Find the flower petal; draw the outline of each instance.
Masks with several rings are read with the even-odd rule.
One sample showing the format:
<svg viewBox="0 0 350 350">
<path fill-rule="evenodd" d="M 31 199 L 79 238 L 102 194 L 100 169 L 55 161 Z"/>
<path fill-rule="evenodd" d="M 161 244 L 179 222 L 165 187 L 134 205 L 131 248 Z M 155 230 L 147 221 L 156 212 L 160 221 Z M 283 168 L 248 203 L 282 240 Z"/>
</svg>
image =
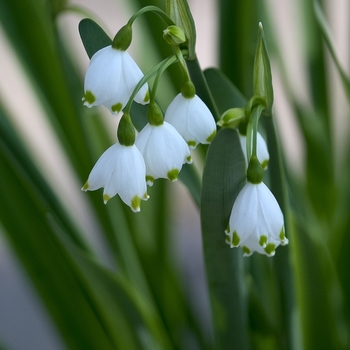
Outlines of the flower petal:
<svg viewBox="0 0 350 350">
<path fill-rule="evenodd" d="M 244 243 L 251 235 L 256 228 L 257 216 L 257 192 L 255 187 L 251 183 L 247 182 L 238 195 L 236 199 L 232 209 L 231 214 L 229 221 L 229 226 L 232 238 L 235 232 L 239 239 L 239 243 L 232 246 L 238 246 Z"/>
</svg>

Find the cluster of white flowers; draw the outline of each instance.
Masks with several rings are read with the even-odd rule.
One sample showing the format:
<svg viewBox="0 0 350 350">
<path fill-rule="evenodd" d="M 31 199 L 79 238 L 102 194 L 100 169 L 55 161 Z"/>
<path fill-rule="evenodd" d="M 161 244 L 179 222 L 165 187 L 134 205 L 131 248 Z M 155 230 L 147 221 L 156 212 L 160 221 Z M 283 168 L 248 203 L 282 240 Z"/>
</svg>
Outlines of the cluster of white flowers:
<svg viewBox="0 0 350 350">
<path fill-rule="evenodd" d="M 280 245 L 284 245 L 288 244 L 288 240 L 285 236 L 284 220 L 282 212 L 278 203 L 274 196 L 267 186 L 262 182 L 254 183 L 250 182 L 248 177 L 248 180 L 238 195 L 234 203 L 231 213 L 228 226 L 225 232 L 227 236 L 227 242 L 231 248 L 241 246 L 243 251 L 243 256 L 249 256 L 255 252 L 269 256 L 274 256 L 276 248 Z M 266 169 L 269 159 L 269 155 L 266 143 L 260 133 L 257 133 L 257 159 L 262 169 Z M 246 137 L 240 135 L 241 146 L 248 166 L 246 150 Z"/>
<path fill-rule="evenodd" d="M 141 130 L 134 141 L 125 143 L 120 140 L 103 153 L 92 170 L 82 190 L 95 190 L 99 188 L 104 188 L 103 198 L 105 203 L 118 193 L 122 200 L 135 212 L 140 211 L 140 201 L 149 199 L 146 183 L 151 186 L 154 180 L 160 178 L 166 178 L 172 181 L 176 180 L 183 164 L 192 162 L 190 148 L 195 148 L 198 143 L 209 143 L 215 134 L 216 126 L 213 116 L 200 98 L 196 95 L 190 98 L 186 98 L 180 93 L 168 107 L 165 117 L 153 125 L 149 123 Z M 100 105 L 106 106 L 113 113 L 117 114 L 125 107 L 136 86 L 143 79 L 143 74 L 137 64 L 127 52 L 108 46 L 95 53 L 91 59 L 85 78 L 84 88 L 85 92 L 83 99 L 85 105 L 89 107 Z M 146 82 L 135 95 L 134 101 L 144 104 L 149 102 L 148 84 Z"/>
<path fill-rule="evenodd" d="M 151 71 L 145 76 L 132 58 L 126 51 L 131 42 L 131 24 L 136 15 L 116 35 L 112 44 L 97 51 L 92 57 L 85 77 L 83 102 L 88 107 L 103 105 L 114 114 L 123 113 L 117 131 L 117 142 L 105 151 L 94 166 L 82 190 L 86 191 L 104 188 L 103 199 L 105 203 L 117 194 L 135 212 L 140 211 L 141 200 L 148 200 L 147 185 L 152 186 L 155 179 L 162 178 L 176 181 L 184 163 L 192 163 L 190 150 L 195 148 L 200 143 L 209 144 L 216 134 L 216 125 L 210 110 L 195 93 L 195 88 L 191 80 L 179 45 L 188 39 L 180 27 L 171 25 L 164 32 L 164 37 L 167 42 L 175 47 L 176 54 L 155 67 L 156 77 L 150 93 L 147 81 L 155 73 Z M 244 256 L 248 256 L 255 252 L 273 257 L 276 247 L 289 243 L 285 233 L 283 215 L 278 203 L 268 187 L 262 182 L 264 171 L 268 167 L 269 154 L 265 140 L 257 130 L 257 123 L 267 101 L 272 104 L 273 98 L 262 97 L 258 94 L 268 92 L 272 95 L 272 88 L 258 90 L 245 108 L 233 108 L 225 112 L 218 124 L 223 127 L 240 127 L 240 132 L 255 119 L 255 124 L 248 129 L 251 143 L 247 148 L 247 137 L 240 135 L 240 142 L 247 166 L 247 181 L 235 200 L 226 232 L 227 242 L 231 248 L 241 246 Z M 166 110 L 164 119 L 161 109 L 155 101 L 155 94 L 160 76 L 167 67 L 178 60 L 185 76 L 181 92 L 175 97 Z M 131 119 L 130 111 L 132 101 L 143 104 L 148 104 L 148 124 L 136 135 Z M 257 74 L 258 78 L 266 76 Z"/>
</svg>

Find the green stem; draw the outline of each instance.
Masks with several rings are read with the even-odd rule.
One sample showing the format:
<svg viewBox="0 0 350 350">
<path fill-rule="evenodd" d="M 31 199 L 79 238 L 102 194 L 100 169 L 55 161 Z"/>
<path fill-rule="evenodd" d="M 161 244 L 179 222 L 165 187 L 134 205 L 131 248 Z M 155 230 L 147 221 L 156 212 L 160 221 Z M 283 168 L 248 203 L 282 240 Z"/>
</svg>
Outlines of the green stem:
<svg viewBox="0 0 350 350">
<path fill-rule="evenodd" d="M 247 127 L 247 131 L 246 138 L 247 136 L 246 144 L 246 148 L 248 163 L 251 156 L 257 156 L 257 140 L 258 124 L 261 114 L 265 107 L 264 105 L 258 105 L 253 111 L 253 117 L 249 118 L 249 122 Z M 252 146 L 252 141 L 253 141 L 253 145 Z M 253 140 L 252 139 L 253 136 Z"/>
<path fill-rule="evenodd" d="M 147 72 L 144 76 L 138 83 L 134 89 L 132 94 L 129 99 L 124 109 L 124 113 L 130 113 L 131 107 L 132 104 L 134 99 L 140 88 L 158 72 L 162 67 L 165 64 L 166 68 L 177 61 L 177 57 L 175 56 L 171 56 L 165 59 L 157 65 Z"/>
<path fill-rule="evenodd" d="M 162 10 L 159 7 L 150 5 L 151 6 L 146 6 L 141 9 L 138 11 L 129 19 L 128 24 L 132 25 L 136 18 L 141 15 L 148 12 L 152 12 L 158 15 L 168 26 L 172 25 L 176 25 L 175 24 L 167 14 Z"/>
</svg>

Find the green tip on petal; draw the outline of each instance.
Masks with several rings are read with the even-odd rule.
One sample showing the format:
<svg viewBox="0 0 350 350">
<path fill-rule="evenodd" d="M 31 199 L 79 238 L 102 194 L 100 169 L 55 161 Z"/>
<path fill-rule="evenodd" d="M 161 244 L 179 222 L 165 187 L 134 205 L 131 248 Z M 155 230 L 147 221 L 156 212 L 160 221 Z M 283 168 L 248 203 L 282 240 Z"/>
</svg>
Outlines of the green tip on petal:
<svg viewBox="0 0 350 350">
<path fill-rule="evenodd" d="M 148 103 L 150 100 L 150 96 L 149 91 L 148 89 L 146 93 L 143 101 L 146 103 Z"/>
<path fill-rule="evenodd" d="M 92 105 L 96 100 L 96 98 L 93 93 L 89 90 L 87 90 L 84 95 L 82 101 L 83 99 L 84 104 L 87 105 Z"/>
<path fill-rule="evenodd" d="M 188 156 L 186 159 L 186 163 L 188 164 L 192 164 L 193 160 L 191 156 Z"/>
<path fill-rule="evenodd" d="M 226 237 L 225 242 L 226 244 L 230 245 L 231 248 L 231 242 L 230 237 Z"/>
<path fill-rule="evenodd" d="M 89 186 L 88 181 L 86 181 L 86 182 L 81 189 L 81 190 L 86 192 L 88 190 Z"/>
<path fill-rule="evenodd" d="M 225 231 L 225 234 L 228 235 L 229 235 L 231 230 L 230 229 L 230 225 L 228 225 Z"/>
<path fill-rule="evenodd" d="M 286 237 L 285 235 L 284 228 L 283 226 L 280 232 L 279 237 L 281 241 L 281 245 L 287 245 L 289 241 Z"/>
<path fill-rule="evenodd" d="M 211 135 L 206 139 L 206 142 L 211 143 L 214 138 L 216 135 L 216 128 Z"/>
<path fill-rule="evenodd" d="M 197 145 L 197 142 L 195 141 L 190 140 L 192 141 L 187 141 L 187 143 L 190 149 L 195 149 Z"/>
<path fill-rule="evenodd" d="M 242 246 L 243 256 L 247 257 L 251 255 L 252 253 L 250 249 L 246 246 Z"/>
<path fill-rule="evenodd" d="M 240 242 L 240 238 L 235 230 L 233 233 L 232 240 L 232 244 L 234 247 L 238 247 Z"/>
<path fill-rule="evenodd" d="M 105 205 L 111 198 L 108 194 L 103 194 L 103 199 Z"/>
<path fill-rule="evenodd" d="M 275 251 L 276 245 L 272 243 L 268 243 L 270 244 L 267 244 L 265 248 L 264 249 L 264 250 L 268 256 L 273 256 L 275 255 Z"/>
<path fill-rule="evenodd" d="M 155 179 L 153 179 L 155 178 L 149 175 L 146 175 L 146 181 L 147 185 L 152 186 L 153 186 L 153 183 Z"/>
<path fill-rule="evenodd" d="M 264 248 L 266 247 L 267 241 L 267 236 L 262 235 L 261 237 L 260 235 L 259 241 L 259 245 L 263 247 Z"/>
<path fill-rule="evenodd" d="M 122 106 L 123 107 L 121 103 L 118 103 L 111 106 L 111 108 L 112 112 L 114 113 L 118 113 L 122 110 Z"/>
<path fill-rule="evenodd" d="M 150 197 L 147 192 L 143 195 L 142 200 L 147 201 Z"/>
<path fill-rule="evenodd" d="M 269 160 L 267 159 L 268 160 L 264 160 L 261 165 L 262 165 L 263 169 L 266 170 L 267 169 Z"/>
<path fill-rule="evenodd" d="M 135 212 L 140 212 L 140 210 L 141 198 L 137 196 L 134 196 L 132 200 L 131 201 L 131 209 Z"/>
<path fill-rule="evenodd" d="M 179 174 L 179 170 L 178 169 L 174 169 L 170 171 L 167 174 L 167 178 L 171 181 L 173 182 L 177 180 Z"/>
</svg>

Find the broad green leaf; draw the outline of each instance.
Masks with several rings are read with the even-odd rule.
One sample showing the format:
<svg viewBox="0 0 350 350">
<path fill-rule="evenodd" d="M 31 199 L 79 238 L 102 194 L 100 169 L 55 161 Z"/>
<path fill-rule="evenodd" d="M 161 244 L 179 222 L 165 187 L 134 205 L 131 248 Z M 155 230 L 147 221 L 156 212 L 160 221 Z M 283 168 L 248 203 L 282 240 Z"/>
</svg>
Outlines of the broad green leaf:
<svg viewBox="0 0 350 350">
<path fill-rule="evenodd" d="M 241 148 L 237 131 L 229 129 L 224 129 L 219 131 L 208 150 L 203 176 L 203 184 L 201 198 L 201 220 L 204 255 L 214 327 L 216 345 L 216 349 L 248 349 L 249 345 L 246 289 L 243 274 L 243 255 L 241 249 L 230 249 L 226 242 L 225 230 L 228 224 L 231 211 L 235 199 L 246 181 L 246 169 L 245 160 Z"/>
<path fill-rule="evenodd" d="M 86 19 L 81 20 L 79 24 L 79 31 L 82 42 L 87 53 L 90 59 L 96 52 L 103 48 L 112 44 L 112 40 L 100 26 L 95 22 L 88 18 L 84 18 Z"/>
</svg>

